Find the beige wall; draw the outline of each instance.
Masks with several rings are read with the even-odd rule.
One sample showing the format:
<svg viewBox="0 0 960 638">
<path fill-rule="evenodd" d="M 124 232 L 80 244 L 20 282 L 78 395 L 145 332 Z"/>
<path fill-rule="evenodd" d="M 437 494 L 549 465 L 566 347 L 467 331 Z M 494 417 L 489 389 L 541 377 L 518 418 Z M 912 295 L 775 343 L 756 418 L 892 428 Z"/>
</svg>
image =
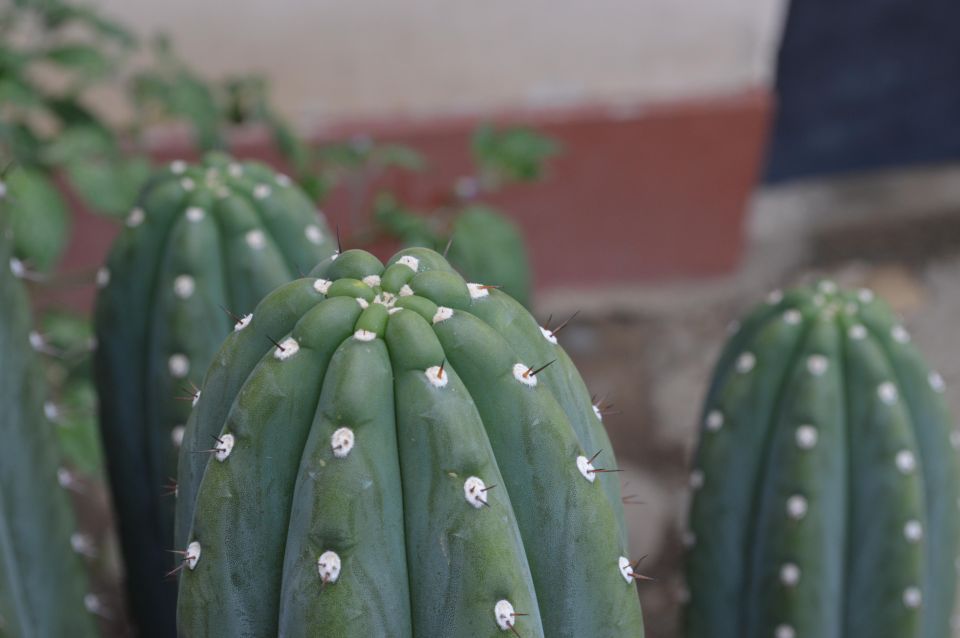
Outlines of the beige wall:
<svg viewBox="0 0 960 638">
<path fill-rule="evenodd" d="M 785 0 L 145 0 L 100 0 L 97 4 L 134 26 L 141 34 L 161 30 L 173 34 L 179 50 L 204 71 L 214 75 L 251 69 L 269 74 L 281 109 L 304 124 L 321 118 L 464 112 L 522 106 L 604 101 L 622 102 L 727 92 L 769 80 Z"/>
</svg>

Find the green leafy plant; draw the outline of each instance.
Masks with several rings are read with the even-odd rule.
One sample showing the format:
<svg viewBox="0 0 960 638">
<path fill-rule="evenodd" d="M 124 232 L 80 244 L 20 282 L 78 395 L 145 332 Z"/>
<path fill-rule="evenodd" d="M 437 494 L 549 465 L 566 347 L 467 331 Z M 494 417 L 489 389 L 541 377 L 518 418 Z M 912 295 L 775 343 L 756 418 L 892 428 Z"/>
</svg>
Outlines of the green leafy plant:
<svg viewBox="0 0 960 638">
<path fill-rule="evenodd" d="M 490 125 L 482 125 L 474 132 L 471 149 L 476 174 L 464 176 L 438 197 L 439 205 L 422 211 L 403 201 L 396 193 L 380 190 L 372 197 L 373 232 L 396 238 L 406 245 L 427 247 L 447 252 L 451 262 L 469 278 L 502 286 L 505 291 L 526 306 L 530 305 L 532 279 L 522 233 L 509 217 L 488 204 L 481 203 L 484 198 L 512 185 L 541 179 L 545 172 L 545 162 L 560 150 L 556 142 L 525 127 L 498 129 Z M 311 170 L 320 175 L 320 196 L 341 185 L 349 194 L 352 224 L 362 226 L 365 204 L 377 186 L 377 179 L 388 170 L 421 171 L 429 169 L 425 161 L 414 149 L 391 144 L 378 145 L 368 138 L 358 138 L 349 142 L 321 148 L 318 153 L 318 165 Z"/>
<path fill-rule="evenodd" d="M 227 338 L 207 374 L 185 432 L 180 456 L 176 538 L 181 560 L 178 612 L 180 634 L 187 637 L 212 635 L 465 636 L 643 637 L 643 626 L 635 584 L 637 564 L 629 556 L 616 462 L 597 407 L 553 331 L 541 327 L 517 302 L 499 290 L 465 281 L 438 253 L 424 248 L 407 248 L 384 264 L 365 251 L 351 250 L 322 262 L 310 275 L 274 290 L 254 311 L 250 322 Z"/>
<path fill-rule="evenodd" d="M 122 162 L 116 134 L 107 123 L 84 103 L 84 95 L 93 87 L 111 80 L 137 42 L 130 32 L 93 9 L 58 0 L 18 0 L 0 8 L 0 165 L 19 164 L 23 169 L 10 177 L 11 217 L 17 236 L 16 254 L 36 269 L 49 269 L 58 258 L 68 232 L 67 206 L 54 179 L 61 168 L 80 193 L 88 195 L 97 191 L 90 183 L 96 177 L 97 169 L 107 164 L 112 180 L 136 179 L 138 164 Z"/>
<path fill-rule="evenodd" d="M 772 295 L 746 318 L 721 355 L 705 405 L 700 443 L 690 483 L 695 492 L 689 526 L 687 635 L 691 638 L 788 638 L 808 636 L 899 638 L 936 638 L 949 635 L 960 533 L 960 471 L 941 376 L 930 371 L 889 309 L 868 290 L 845 292 L 827 280 L 815 286 Z"/>
</svg>

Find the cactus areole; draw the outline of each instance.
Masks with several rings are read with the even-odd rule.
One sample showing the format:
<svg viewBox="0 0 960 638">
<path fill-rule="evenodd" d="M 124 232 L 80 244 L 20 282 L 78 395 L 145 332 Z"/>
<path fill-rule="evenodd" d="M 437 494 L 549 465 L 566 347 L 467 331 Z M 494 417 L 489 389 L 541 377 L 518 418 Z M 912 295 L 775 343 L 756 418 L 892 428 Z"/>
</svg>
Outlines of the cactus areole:
<svg viewBox="0 0 960 638">
<path fill-rule="evenodd" d="M 176 160 L 158 175 L 126 218 L 125 227 L 112 249 L 107 265 L 98 273 L 96 377 L 101 409 L 101 428 L 125 560 L 130 607 L 141 636 L 175 636 L 175 580 L 163 576 L 176 565 L 172 549 L 174 494 L 178 449 L 194 391 L 222 339 L 276 286 L 290 281 L 335 250 L 331 235 L 311 202 L 289 179 L 255 163 L 235 163 L 225 156 L 213 153 L 197 166 Z"/>
<path fill-rule="evenodd" d="M 943 379 L 927 368 L 904 329 L 871 291 L 844 292 L 828 281 L 784 294 L 776 292 L 742 323 L 721 356 L 704 411 L 701 439 L 690 483 L 695 493 L 689 523 L 687 637 L 692 638 L 940 638 L 949 635 L 960 530 L 956 444 L 960 442 L 943 397 Z"/>
<path fill-rule="evenodd" d="M 19 637 L 72 636 L 88 638 L 98 635 L 96 619 L 90 614 L 101 610 L 100 600 L 95 593 L 89 591 L 81 557 L 75 551 L 83 536 L 76 533 L 73 512 L 65 488 L 75 487 L 73 473 L 61 465 L 55 426 L 45 416 L 46 387 L 35 350 L 40 336 L 32 332 L 27 293 L 19 279 L 24 273 L 24 265 L 13 256 L 12 238 L 6 229 L 3 209 L 3 184 L 0 180 L 0 637 Z"/>
<path fill-rule="evenodd" d="M 465 283 L 436 252 L 412 247 L 396 255 L 386 266 L 367 252 L 349 251 L 323 262 L 307 277 L 273 291 L 224 344 L 208 372 L 183 440 L 177 508 L 177 547 L 186 552 L 179 585 L 178 624 L 182 636 L 569 636 L 642 637 L 643 628 L 631 561 L 626 550 L 619 482 L 610 445 L 580 376 L 549 330 L 543 330 L 516 301 L 492 287 Z"/>
</svg>

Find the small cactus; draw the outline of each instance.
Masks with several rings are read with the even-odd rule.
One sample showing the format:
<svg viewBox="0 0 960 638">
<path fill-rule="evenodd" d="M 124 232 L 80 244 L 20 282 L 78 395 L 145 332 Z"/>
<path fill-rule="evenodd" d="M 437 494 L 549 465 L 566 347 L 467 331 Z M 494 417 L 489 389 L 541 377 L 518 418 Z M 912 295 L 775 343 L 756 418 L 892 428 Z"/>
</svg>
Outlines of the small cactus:
<svg viewBox="0 0 960 638">
<path fill-rule="evenodd" d="M 61 466 L 56 433 L 47 415 L 52 411 L 52 404 L 47 403 L 46 388 L 35 349 L 39 343 L 38 334 L 31 332 L 28 295 L 18 278 L 24 274 L 23 264 L 13 256 L 11 235 L 6 229 L 4 211 L 0 210 L 0 636 L 74 636 L 86 638 L 98 635 L 96 619 L 90 614 L 101 610 L 98 597 L 89 592 L 78 545 L 83 537 L 75 532 L 75 522 L 68 495 L 58 485 L 70 487 L 75 478 L 71 471 Z M 5 189 L 0 181 L 0 206 Z"/>
<path fill-rule="evenodd" d="M 784 294 L 776 292 L 743 322 L 721 355 L 704 410 L 700 444 L 690 482 L 694 495 L 687 536 L 689 601 L 685 618 L 688 638 L 940 638 L 948 635 L 955 590 L 955 568 L 960 530 L 956 444 L 960 443 L 943 398 L 943 378 L 928 369 L 904 329 L 871 291 L 845 292 L 826 281 Z"/>
<path fill-rule="evenodd" d="M 331 234 L 308 199 L 289 179 L 255 163 L 237 164 L 223 155 L 209 155 L 200 166 L 175 161 L 143 192 L 138 206 L 129 213 L 124 230 L 113 247 L 107 266 L 100 271 L 95 324 L 99 346 L 94 364 L 101 407 L 101 429 L 126 566 L 128 595 L 133 617 L 143 636 L 174 636 L 175 580 L 163 578 L 175 563 L 172 553 L 173 519 L 172 479 L 177 473 L 177 451 L 192 399 L 192 381 L 199 381 L 223 337 L 250 312 L 265 294 L 334 251 Z"/>
<path fill-rule="evenodd" d="M 189 420 L 181 452 L 176 538 L 182 556 L 177 623 L 182 636 L 404 636 L 641 637 L 643 630 L 633 562 L 627 553 L 619 481 L 609 440 L 577 370 L 557 342 L 556 330 L 543 329 L 514 299 L 490 286 L 465 283 L 435 251 L 410 247 L 392 258 L 386 268 L 368 252 L 352 251 L 327 259 L 307 277 L 278 288 L 257 307 L 251 319 L 228 337 L 206 375 L 199 400 Z"/>
</svg>

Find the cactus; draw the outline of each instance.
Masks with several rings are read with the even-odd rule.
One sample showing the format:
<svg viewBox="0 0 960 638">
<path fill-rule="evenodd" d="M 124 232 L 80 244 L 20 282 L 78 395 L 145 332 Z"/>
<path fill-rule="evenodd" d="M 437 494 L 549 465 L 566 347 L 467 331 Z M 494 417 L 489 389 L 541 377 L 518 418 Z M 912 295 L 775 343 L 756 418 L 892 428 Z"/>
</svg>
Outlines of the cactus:
<svg viewBox="0 0 960 638">
<path fill-rule="evenodd" d="M 89 610 L 98 611 L 100 604 L 96 596 L 88 592 L 83 563 L 72 547 L 82 538 L 74 532 L 75 523 L 68 495 L 57 487 L 72 480 L 72 472 L 60 466 L 56 433 L 45 415 L 46 387 L 32 343 L 28 297 L 18 277 L 24 273 L 22 262 L 13 257 L 11 233 L 0 230 L 0 395 L 0 565 L 0 636 L 21 637 L 62 636 L 92 637 L 98 634 L 95 620 Z M 0 227 L 7 223 L 0 210 Z M 0 200 L 5 191 L 0 181 Z"/>
<path fill-rule="evenodd" d="M 721 356 L 705 405 L 700 445 L 690 483 L 695 492 L 689 524 L 687 635 L 691 638 L 941 638 L 948 634 L 955 589 L 955 561 L 958 551 L 958 464 L 954 449 L 960 441 L 943 400 L 943 378 L 927 368 L 904 329 L 871 291 L 844 292 L 830 281 L 784 294 L 776 292 L 740 326 Z"/>
<path fill-rule="evenodd" d="M 174 636 L 176 580 L 163 578 L 173 565 L 173 498 L 162 493 L 176 475 L 177 449 L 190 408 L 189 401 L 177 401 L 177 395 L 190 395 L 189 384 L 199 379 L 233 322 L 223 311 L 248 314 L 266 293 L 334 252 L 330 234 L 306 196 L 285 177 L 255 163 L 235 164 L 223 155 L 209 155 L 200 166 L 174 161 L 143 193 L 112 250 L 107 266 L 100 271 L 95 326 L 99 345 L 94 364 L 101 409 L 101 429 L 126 566 L 128 596 L 133 618 L 144 636 Z"/>
<path fill-rule="evenodd" d="M 643 636 L 634 568 L 626 550 L 620 487 L 610 443 L 578 372 L 557 342 L 556 329 L 543 329 L 515 300 L 490 286 L 466 283 L 437 252 L 409 247 L 392 258 L 386 267 L 365 251 L 349 251 L 324 261 L 307 277 L 277 288 L 228 337 L 208 371 L 181 448 L 176 537 L 182 559 L 177 623 L 182 636 L 553 636 Z"/>
</svg>

